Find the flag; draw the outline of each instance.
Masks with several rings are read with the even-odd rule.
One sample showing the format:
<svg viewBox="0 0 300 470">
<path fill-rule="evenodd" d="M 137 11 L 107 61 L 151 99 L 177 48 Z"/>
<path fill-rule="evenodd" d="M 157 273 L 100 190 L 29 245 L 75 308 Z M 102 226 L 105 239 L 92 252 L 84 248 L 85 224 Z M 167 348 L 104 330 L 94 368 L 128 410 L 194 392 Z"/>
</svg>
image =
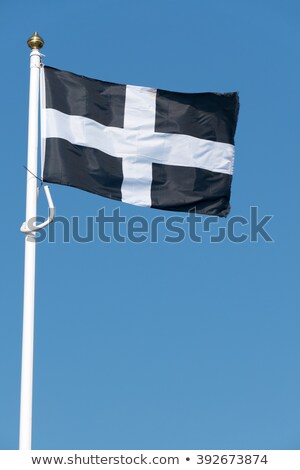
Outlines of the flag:
<svg viewBox="0 0 300 470">
<path fill-rule="evenodd" d="M 136 205 L 174 211 L 189 211 L 226 217 L 230 209 L 230 197 L 234 158 L 234 140 L 239 108 L 239 98 L 237 93 L 182 93 L 137 86 L 117 84 L 93 79 L 45 66 L 42 73 L 41 91 L 42 95 L 42 177 L 45 182 L 71 186 L 113 199 Z"/>
</svg>

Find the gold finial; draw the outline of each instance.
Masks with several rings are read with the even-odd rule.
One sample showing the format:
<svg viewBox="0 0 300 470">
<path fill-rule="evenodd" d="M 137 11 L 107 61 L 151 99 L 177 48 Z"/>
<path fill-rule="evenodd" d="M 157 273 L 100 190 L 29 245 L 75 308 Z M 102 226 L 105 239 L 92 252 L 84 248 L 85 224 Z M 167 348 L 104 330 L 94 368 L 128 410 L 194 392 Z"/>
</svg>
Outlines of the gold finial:
<svg viewBox="0 0 300 470">
<path fill-rule="evenodd" d="M 28 46 L 32 49 L 41 49 L 44 45 L 44 40 L 39 36 L 37 32 L 35 32 L 27 41 Z"/>
</svg>

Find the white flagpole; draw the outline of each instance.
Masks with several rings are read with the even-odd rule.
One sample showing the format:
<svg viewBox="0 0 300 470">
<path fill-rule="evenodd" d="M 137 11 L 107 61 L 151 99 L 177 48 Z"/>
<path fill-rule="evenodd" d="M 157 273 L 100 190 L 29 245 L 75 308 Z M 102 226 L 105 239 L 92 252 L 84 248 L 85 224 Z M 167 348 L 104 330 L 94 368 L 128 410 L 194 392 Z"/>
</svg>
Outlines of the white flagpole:
<svg viewBox="0 0 300 470">
<path fill-rule="evenodd" d="M 34 332 L 34 305 L 35 283 L 35 261 L 36 245 L 35 232 L 27 234 L 25 240 L 24 292 L 23 317 L 22 360 L 21 387 L 20 420 L 19 450 L 31 450 L 32 419 L 32 396 L 33 374 L 33 354 Z M 30 56 L 30 80 L 29 103 L 28 134 L 27 175 L 26 208 L 26 221 L 32 224 L 36 217 L 37 195 L 37 180 L 35 176 L 37 172 L 38 144 L 38 117 L 39 95 L 39 81 L 41 61 L 41 55 L 39 51 L 44 45 L 44 40 L 35 33 L 27 42 L 28 46 L 32 49 Z"/>
</svg>

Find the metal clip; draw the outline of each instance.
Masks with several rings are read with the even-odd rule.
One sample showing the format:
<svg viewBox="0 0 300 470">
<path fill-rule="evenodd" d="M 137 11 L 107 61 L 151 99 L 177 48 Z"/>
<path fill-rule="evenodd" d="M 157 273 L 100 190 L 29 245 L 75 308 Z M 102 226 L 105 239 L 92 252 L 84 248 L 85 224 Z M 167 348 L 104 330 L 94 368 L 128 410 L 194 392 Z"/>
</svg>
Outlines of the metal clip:
<svg viewBox="0 0 300 470">
<path fill-rule="evenodd" d="M 49 208 L 49 215 L 47 219 L 42 223 L 38 225 L 33 225 L 30 229 L 28 226 L 28 221 L 25 221 L 22 225 L 20 229 L 22 233 L 30 234 L 38 231 L 49 225 L 53 220 L 55 215 L 55 209 L 50 192 L 50 188 L 47 186 L 43 186 L 44 188 Z"/>
</svg>

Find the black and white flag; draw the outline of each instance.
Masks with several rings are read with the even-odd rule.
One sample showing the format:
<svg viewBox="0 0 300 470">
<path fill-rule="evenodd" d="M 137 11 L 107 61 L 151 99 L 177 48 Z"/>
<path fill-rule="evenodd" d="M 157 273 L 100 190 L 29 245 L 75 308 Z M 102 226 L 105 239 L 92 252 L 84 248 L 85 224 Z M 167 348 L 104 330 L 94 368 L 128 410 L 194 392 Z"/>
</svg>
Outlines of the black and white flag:
<svg viewBox="0 0 300 470">
<path fill-rule="evenodd" d="M 43 67 L 41 88 L 42 98 L 42 140 L 43 166 L 42 175 L 44 181 L 71 186 L 114 199 L 141 206 L 176 211 L 187 211 L 222 216 L 228 215 L 234 157 L 234 140 L 239 108 L 238 93 L 181 93 L 143 87 L 104 82 L 49 67 Z"/>
</svg>

